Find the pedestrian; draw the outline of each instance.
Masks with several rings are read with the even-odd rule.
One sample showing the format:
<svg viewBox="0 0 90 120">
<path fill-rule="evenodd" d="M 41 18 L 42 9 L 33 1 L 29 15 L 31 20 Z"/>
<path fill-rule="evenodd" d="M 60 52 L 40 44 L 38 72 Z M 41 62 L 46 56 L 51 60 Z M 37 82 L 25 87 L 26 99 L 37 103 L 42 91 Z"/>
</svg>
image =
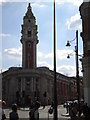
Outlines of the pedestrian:
<svg viewBox="0 0 90 120">
<path fill-rule="evenodd" d="M 85 116 L 85 120 L 90 120 L 90 109 L 87 104 L 86 102 L 83 107 L 83 115 Z"/>
<path fill-rule="evenodd" d="M 4 112 L 4 109 L 6 105 L 6 102 L 4 101 L 2 101 L 2 120 L 5 120 L 6 118 L 6 116 Z"/>
<path fill-rule="evenodd" d="M 33 104 L 31 104 L 29 115 L 29 120 L 34 120 L 34 116 L 35 108 L 34 102 Z"/>
<path fill-rule="evenodd" d="M 0 120 L 2 119 L 2 100 L 0 100 Z"/>
<path fill-rule="evenodd" d="M 34 116 L 35 120 L 39 120 L 39 111 L 38 110 L 40 106 L 40 104 L 37 100 L 35 104 L 35 109 Z"/>
<path fill-rule="evenodd" d="M 71 105 L 70 112 L 71 120 L 77 120 L 77 115 L 76 117 L 77 113 L 77 103 L 72 103 Z"/>
<path fill-rule="evenodd" d="M 66 114 L 69 113 L 69 104 L 70 103 L 66 102 L 66 112 L 67 110 Z"/>
<path fill-rule="evenodd" d="M 36 102 L 32 104 L 30 110 L 29 115 L 30 119 L 28 120 L 39 120 L 39 111 L 38 110 L 40 106 L 40 102 L 36 101 Z"/>
<path fill-rule="evenodd" d="M 12 107 L 12 112 L 9 113 L 9 116 L 10 120 L 18 120 L 19 118 L 17 111 L 17 104 L 13 104 Z"/>
</svg>

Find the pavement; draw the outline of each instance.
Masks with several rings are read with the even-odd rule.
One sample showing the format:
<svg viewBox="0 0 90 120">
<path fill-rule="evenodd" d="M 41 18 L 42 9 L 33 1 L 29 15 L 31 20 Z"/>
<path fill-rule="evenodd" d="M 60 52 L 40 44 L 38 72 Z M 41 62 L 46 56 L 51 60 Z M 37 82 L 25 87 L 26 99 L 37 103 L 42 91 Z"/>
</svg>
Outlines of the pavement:
<svg viewBox="0 0 90 120">
<path fill-rule="evenodd" d="M 50 107 L 51 106 L 47 106 L 43 109 L 42 105 L 39 109 L 39 117 L 41 120 L 44 119 L 42 120 L 46 119 L 44 120 L 49 120 L 53 119 L 53 114 L 49 114 L 48 111 L 48 110 Z M 70 120 L 70 118 L 68 114 L 66 114 L 66 109 L 62 106 L 64 105 L 59 105 L 58 108 L 58 120 Z M 17 110 L 20 120 L 29 120 L 29 108 L 19 108 L 18 111 Z M 7 120 L 9 119 L 9 114 L 11 111 L 11 109 L 6 109 L 4 110 L 6 115 Z"/>
</svg>

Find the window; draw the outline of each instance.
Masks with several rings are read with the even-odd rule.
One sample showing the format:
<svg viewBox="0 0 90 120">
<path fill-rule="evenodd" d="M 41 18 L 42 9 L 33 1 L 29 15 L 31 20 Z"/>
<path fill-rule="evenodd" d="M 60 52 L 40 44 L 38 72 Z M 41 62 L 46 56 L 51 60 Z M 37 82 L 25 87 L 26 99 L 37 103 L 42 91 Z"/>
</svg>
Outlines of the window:
<svg viewBox="0 0 90 120">
<path fill-rule="evenodd" d="M 31 37 L 31 31 L 28 31 L 28 37 Z"/>
<path fill-rule="evenodd" d="M 31 46 L 31 42 L 28 42 L 28 48 L 32 47 Z"/>
<path fill-rule="evenodd" d="M 31 22 L 29 18 L 28 22 L 30 23 Z"/>
</svg>

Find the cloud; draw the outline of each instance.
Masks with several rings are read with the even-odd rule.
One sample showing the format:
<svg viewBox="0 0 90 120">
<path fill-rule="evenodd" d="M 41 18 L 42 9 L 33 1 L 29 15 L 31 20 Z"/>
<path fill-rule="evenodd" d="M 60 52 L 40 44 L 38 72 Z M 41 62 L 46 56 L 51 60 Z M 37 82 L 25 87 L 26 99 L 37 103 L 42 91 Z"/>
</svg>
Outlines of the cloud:
<svg viewBox="0 0 90 120">
<path fill-rule="evenodd" d="M 22 55 L 22 50 L 19 46 L 19 48 L 15 48 L 5 49 L 5 53 L 8 57 L 8 58 L 12 59 L 16 59 L 20 60 L 20 59 Z"/>
<path fill-rule="evenodd" d="M 57 67 L 57 71 L 65 75 L 70 76 L 75 76 L 76 74 L 75 75 L 76 71 L 76 67 L 71 65 L 63 65 L 59 67 Z"/>
<path fill-rule="evenodd" d="M 29 2 L 33 4 L 34 6 L 43 7 L 44 7 L 44 2 L 48 2 L 46 3 L 51 2 L 53 1 L 51 0 L 42 0 L 44 1 L 40 0 L 0 0 L 0 2 Z M 77 6 L 81 6 L 79 5 L 84 1 L 82 0 L 56 0 L 55 2 L 60 5 L 70 3 Z M 42 4 L 41 5 L 41 3 L 42 3 Z"/>
<path fill-rule="evenodd" d="M 70 76 L 76 76 L 76 67 L 71 65 L 66 65 L 68 64 L 64 65 L 58 66 L 56 68 L 57 72 L 58 72 L 65 75 Z M 46 61 L 38 61 L 37 65 L 38 63 L 38 67 L 47 67 L 51 70 L 53 70 L 53 65 L 48 64 Z"/>
<path fill-rule="evenodd" d="M 57 59 L 61 60 L 66 59 L 67 59 L 67 55 L 73 53 L 73 50 L 56 50 L 56 55 Z M 38 58 L 48 59 L 51 58 L 49 59 L 53 58 L 53 53 L 49 53 L 45 54 L 41 52 L 38 52 L 37 54 Z"/>
<path fill-rule="evenodd" d="M 6 3 L 7 2 L 30 2 L 32 7 L 37 7 L 42 8 L 46 6 L 44 2 L 37 0 L 31 1 L 33 0 L 0 0 L 0 6 L 2 2 Z"/>
<path fill-rule="evenodd" d="M 55 1 L 59 4 L 68 4 L 66 3 L 72 4 L 76 6 L 80 6 L 80 4 L 84 1 L 82 0 L 57 0 Z"/>
<path fill-rule="evenodd" d="M 66 21 L 66 25 L 67 25 L 69 30 L 78 30 L 76 29 L 81 30 L 82 30 L 82 26 L 80 17 L 80 13 L 79 12 Z"/>
<path fill-rule="evenodd" d="M 52 65 L 49 64 L 45 61 L 38 61 L 37 64 L 38 67 L 47 67 L 52 70 L 53 69 Z"/>
<path fill-rule="evenodd" d="M 76 6 L 80 6 L 80 4 L 84 1 L 82 0 L 55 0 L 56 4 L 60 5 L 67 4 L 72 4 Z M 43 0 L 44 1 L 42 2 L 42 0 L 35 0 L 38 2 L 36 3 L 41 3 L 46 2 L 49 3 L 47 2 L 52 2 L 52 0 Z M 30 0 L 28 0 L 28 1 L 29 1 Z"/>
<path fill-rule="evenodd" d="M 6 34 L 2 33 L 1 35 L 0 33 L 0 37 L 10 37 L 11 35 L 10 34 Z"/>
<path fill-rule="evenodd" d="M 52 58 L 53 56 L 53 54 L 51 53 L 46 53 L 46 54 L 39 51 L 37 53 L 38 58 L 44 58 L 42 59 Z"/>
<path fill-rule="evenodd" d="M 32 3 L 31 4 L 32 7 L 37 7 L 42 8 L 46 6 L 46 5 L 40 2 L 37 1 Z"/>
<path fill-rule="evenodd" d="M 72 53 L 72 55 L 74 51 L 72 50 L 57 50 L 57 59 L 61 60 L 66 59 L 67 59 L 67 55 Z"/>
<path fill-rule="evenodd" d="M 64 64 L 60 65 L 57 65 L 57 69 L 56 67 L 57 72 L 58 72 L 65 75 L 71 76 L 75 76 L 76 71 L 76 67 L 72 65 L 66 65 L 68 64 L 64 65 L 66 64 L 62 65 Z M 50 64 L 44 60 L 47 60 L 52 59 L 53 55 L 52 53 L 45 54 L 41 52 L 38 52 L 39 57 L 38 55 L 38 57 L 43 59 L 39 60 L 38 59 L 37 65 L 38 63 L 38 67 L 42 67 L 45 66 L 52 70 L 53 70 L 53 64 Z M 57 50 L 57 60 L 60 60 L 58 61 L 65 59 L 63 60 L 67 59 L 67 55 L 70 54 L 70 53 L 75 54 L 71 52 L 73 52 L 73 50 Z"/>
</svg>

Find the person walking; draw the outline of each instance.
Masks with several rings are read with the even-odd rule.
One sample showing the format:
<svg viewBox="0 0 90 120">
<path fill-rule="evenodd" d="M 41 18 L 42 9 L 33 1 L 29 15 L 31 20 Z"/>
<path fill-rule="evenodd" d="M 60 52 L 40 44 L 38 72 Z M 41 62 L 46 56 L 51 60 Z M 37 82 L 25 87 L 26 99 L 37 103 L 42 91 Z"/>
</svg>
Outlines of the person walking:
<svg viewBox="0 0 90 120">
<path fill-rule="evenodd" d="M 13 104 L 12 107 L 12 112 L 9 113 L 9 117 L 10 119 L 8 120 L 18 120 L 19 118 L 17 111 L 17 104 Z"/>
<path fill-rule="evenodd" d="M 6 118 L 6 116 L 4 112 L 4 109 L 6 105 L 6 102 L 1 100 L 0 101 L 0 120 L 5 120 Z"/>
<path fill-rule="evenodd" d="M 85 116 L 85 120 L 89 120 L 90 118 L 89 117 L 90 113 L 89 112 L 89 108 L 86 102 L 83 107 L 83 115 Z"/>
<path fill-rule="evenodd" d="M 4 101 L 2 101 L 2 120 L 5 120 L 6 118 L 6 116 L 4 112 L 4 109 L 6 105 L 6 102 Z"/>
<path fill-rule="evenodd" d="M 71 106 L 70 110 L 70 114 L 71 120 L 77 120 L 77 103 L 72 103 Z"/>
<path fill-rule="evenodd" d="M 0 100 L 0 120 L 2 119 L 2 100 Z"/>
<path fill-rule="evenodd" d="M 38 101 L 36 101 L 36 102 L 32 104 L 30 109 L 29 116 L 30 117 L 29 120 L 39 120 L 39 111 L 38 110 L 40 106 L 40 102 Z"/>
<path fill-rule="evenodd" d="M 35 120 L 39 120 L 39 111 L 38 110 L 40 106 L 40 104 L 37 100 L 35 104 L 35 109 L 34 116 Z"/>
<path fill-rule="evenodd" d="M 69 104 L 70 103 L 66 102 L 66 114 L 69 113 Z"/>
<path fill-rule="evenodd" d="M 29 116 L 29 120 L 34 120 L 34 117 L 35 107 L 34 103 L 33 103 L 30 108 Z"/>
</svg>

